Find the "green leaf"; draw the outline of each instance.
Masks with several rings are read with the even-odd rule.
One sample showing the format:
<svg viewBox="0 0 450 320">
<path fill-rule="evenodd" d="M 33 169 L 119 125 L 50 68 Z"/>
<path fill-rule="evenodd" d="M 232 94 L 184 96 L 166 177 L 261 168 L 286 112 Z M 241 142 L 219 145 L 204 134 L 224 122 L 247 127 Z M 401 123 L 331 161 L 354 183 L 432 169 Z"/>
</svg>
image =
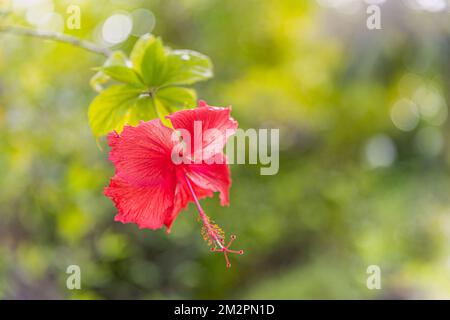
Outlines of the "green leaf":
<svg viewBox="0 0 450 320">
<path fill-rule="evenodd" d="M 133 67 L 142 77 L 145 84 L 154 87 L 158 87 L 170 85 L 188 85 L 211 78 L 213 75 L 211 61 L 207 56 L 195 51 L 189 50 L 172 50 L 164 47 L 160 38 L 156 38 L 150 34 L 146 34 L 139 39 L 134 46 L 130 56 Z"/>
<path fill-rule="evenodd" d="M 103 90 L 103 85 L 109 81 L 110 77 L 105 74 L 104 72 L 100 71 L 99 71 L 93 76 L 92 76 L 89 82 L 91 87 L 96 91 L 99 92 Z"/>
<path fill-rule="evenodd" d="M 98 92 L 102 91 L 104 88 L 102 86 L 110 80 L 110 76 L 106 75 L 102 68 L 106 67 L 117 66 L 126 66 L 128 62 L 126 55 L 121 51 L 114 51 L 106 60 L 102 67 L 98 68 L 98 72 L 90 79 L 90 84 L 93 89 Z"/>
<path fill-rule="evenodd" d="M 184 88 L 178 87 L 166 87 L 158 90 L 153 98 L 154 105 L 158 115 L 163 124 L 169 127 L 173 127 L 172 126 L 169 120 L 164 117 L 175 111 L 195 106 L 196 102 L 196 94 L 195 90 L 191 89 Z"/>
<path fill-rule="evenodd" d="M 120 132 L 125 124 L 129 122 L 130 116 L 132 109 L 136 104 L 142 91 L 143 90 L 124 84 L 114 85 L 102 91 L 92 102 L 89 107 L 88 115 L 91 128 L 95 136 L 99 136 L 104 135 L 113 130 Z"/>
<path fill-rule="evenodd" d="M 148 96 L 140 96 L 137 100 L 130 114 L 129 123 L 131 125 L 137 125 L 141 121 L 148 121 L 159 117 L 156 111 L 153 99 Z"/>
<path fill-rule="evenodd" d="M 143 87 L 144 85 L 138 74 L 132 69 L 128 67 L 119 65 L 113 65 L 111 66 L 107 66 L 100 69 L 105 73 L 103 74 L 105 74 L 115 80 L 129 84 L 133 86 L 139 87 Z"/>
<path fill-rule="evenodd" d="M 172 125 L 169 119 L 168 119 L 165 117 L 171 113 L 170 111 L 162 101 L 155 97 L 152 100 L 157 114 L 159 118 L 165 126 L 172 128 Z"/>
<path fill-rule="evenodd" d="M 197 98 L 195 90 L 186 88 L 178 87 L 165 87 L 157 91 L 154 98 L 161 102 L 164 106 L 170 113 L 178 110 L 187 108 L 191 107 L 195 107 Z"/>
<path fill-rule="evenodd" d="M 143 55 L 140 66 L 140 72 L 145 84 L 153 87 L 157 87 L 163 84 L 166 77 L 167 58 L 167 54 L 165 49 L 160 38 L 156 38 L 148 44 Z"/>
<path fill-rule="evenodd" d="M 134 46 L 130 54 L 130 59 L 133 67 L 139 74 L 143 58 L 146 50 L 156 39 L 153 35 L 149 34 L 145 34 L 139 38 L 134 45 Z"/>
<path fill-rule="evenodd" d="M 170 122 L 164 117 L 175 111 L 195 106 L 197 97 L 195 90 L 181 87 L 177 85 L 188 85 L 212 77 L 212 64 L 208 57 L 200 53 L 189 50 L 172 50 L 164 47 L 161 39 L 148 34 L 141 37 L 136 43 L 130 55 L 131 63 L 122 52 L 116 52 L 105 63 L 98 73 L 94 76 L 92 81 L 97 87 L 111 78 L 124 84 L 114 85 L 102 91 L 92 102 L 89 109 L 89 120 L 93 131 L 96 136 L 101 136 L 113 130 L 120 132 L 125 124 L 136 125 L 141 121 L 146 121 L 159 117 L 165 125 L 171 126 Z"/>
<path fill-rule="evenodd" d="M 165 84 L 178 85 L 188 85 L 200 81 L 207 80 L 213 76 L 211 60 L 207 56 L 195 51 L 189 50 L 174 50 L 169 53 L 167 60 L 168 67 Z"/>
<path fill-rule="evenodd" d="M 127 56 L 121 51 L 114 51 L 107 59 L 104 64 L 103 66 L 115 66 L 117 65 L 126 66 L 128 62 Z"/>
</svg>

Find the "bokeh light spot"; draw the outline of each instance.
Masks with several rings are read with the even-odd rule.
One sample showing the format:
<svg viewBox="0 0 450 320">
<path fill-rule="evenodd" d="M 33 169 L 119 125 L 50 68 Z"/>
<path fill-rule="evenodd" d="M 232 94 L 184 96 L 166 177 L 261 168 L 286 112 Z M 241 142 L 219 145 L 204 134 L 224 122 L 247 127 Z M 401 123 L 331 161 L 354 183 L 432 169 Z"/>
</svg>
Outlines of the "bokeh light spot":
<svg viewBox="0 0 450 320">
<path fill-rule="evenodd" d="M 414 93 L 413 99 L 418 105 L 421 116 L 429 123 L 437 126 L 441 125 L 446 121 L 448 113 L 448 109 L 445 100 L 436 89 L 422 86 Z"/>
<path fill-rule="evenodd" d="M 133 22 L 129 15 L 124 14 L 120 13 L 121 14 L 115 14 L 106 19 L 102 27 L 102 37 L 105 42 L 114 45 L 122 42 L 126 40 L 130 34 L 133 27 Z"/>
<path fill-rule="evenodd" d="M 397 155 L 397 151 L 395 146 L 391 138 L 384 134 L 379 134 L 369 139 L 367 143 L 366 142 L 365 153 L 366 159 L 369 165 L 374 168 L 379 167 L 387 167 L 391 165 L 395 160 Z"/>
<path fill-rule="evenodd" d="M 397 128 L 403 131 L 410 131 L 416 128 L 419 122 L 419 112 L 417 107 L 415 103 L 408 99 L 402 98 L 395 103 L 391 109 L 390 116 L 393 123 Z"/>
<path fill-rule="evenodd" d="M 132 21 L 133 25 L 131 33 L 136 36 L 140 36 L 147 33 L 151 33 L 153 31 L 155 24 L 155 18 L 153 14 L 150 10 L 144 9 L 135 9 L 131 14 Z"/>
</svg>

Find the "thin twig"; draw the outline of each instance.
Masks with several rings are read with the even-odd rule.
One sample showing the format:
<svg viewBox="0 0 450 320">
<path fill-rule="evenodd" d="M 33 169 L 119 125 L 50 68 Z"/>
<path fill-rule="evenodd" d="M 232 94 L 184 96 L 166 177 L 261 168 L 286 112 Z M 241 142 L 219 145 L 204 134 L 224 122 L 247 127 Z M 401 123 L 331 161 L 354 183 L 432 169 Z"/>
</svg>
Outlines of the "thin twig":
<svg viewBox="0 0 450 320">
<path fill-rule="evenodd" d="M 65 43 L 84 49 L 91 52 L 103 55 L 109 57 L 112 52 L 107 48 L 101 47 L 93 43 L 71 36 L 60 33 L 51 32 L 43 31 L 36 30 L 24 27 L 14 26 L 0 26 L 0 32 L 13 34 L 22 36 L 26 36 L 44 39 L 52 40 Z"/>
</svg>

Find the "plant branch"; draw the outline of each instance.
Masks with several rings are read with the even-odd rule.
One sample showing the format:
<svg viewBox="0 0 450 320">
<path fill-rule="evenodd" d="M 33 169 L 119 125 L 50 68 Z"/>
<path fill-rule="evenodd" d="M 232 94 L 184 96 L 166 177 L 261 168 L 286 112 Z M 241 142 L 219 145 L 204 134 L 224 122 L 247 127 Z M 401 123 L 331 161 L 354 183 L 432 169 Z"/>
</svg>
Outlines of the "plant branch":
<svg viewBox="0 0 450 320">
<path fill-rule="evenodd" d="M 78 38 L 60 33 L 41 31 L 36 30 L 24 27 L 14 26 L 0 26 L 0 32 L 23 36 L 45 39 L 69 44 L 86 50 L 95 53 L 103 55 L 109 57 L 112 52 L 107 48 L 101 47 L 91 42 L 79 39 Z"/>
</svg>

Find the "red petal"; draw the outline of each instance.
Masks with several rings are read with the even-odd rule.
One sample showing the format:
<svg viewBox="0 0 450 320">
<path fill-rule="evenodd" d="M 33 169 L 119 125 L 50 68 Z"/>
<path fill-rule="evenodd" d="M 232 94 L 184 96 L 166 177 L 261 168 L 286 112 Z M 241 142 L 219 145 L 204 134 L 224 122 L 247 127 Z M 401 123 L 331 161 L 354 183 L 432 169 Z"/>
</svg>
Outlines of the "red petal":
<svg viewBox="0 0 450 320">
<path fill-rule="evenodd" d="M 229 189 L 231 185 L 230 171 L 223 154 L 224 159 L 223 164 L 193 164 L 180 166 L 177 172 L 177 185 L 175 193 L 175 201 L 172 214 L 167 219 L 164 224 L 169 228 L 174 220 L 182 209 L 186 208 L 189 202 L 193 202 L 194 200 L 186 181 L 186 177 L 191 180 L 191 184 L 198 199 L 212 196 L 214 192 L 220 192 L 221 205 L 229 205 Z"/>
<path fill-rule="evenodd" d="M 231 180 L 229 167 L 226 163 L 220 164 L 204 164 L 191 164 L 186 166 L 187 177 L 192 181 L 193 185 L 200 189 L 205 190 L 210 190 L 214 192 L 220 192 L 220 198 L 222 206 L 229 204 L 229 189 L 231 185 Z"/>
<path fill-rule="evenodd" d="M 173 210 L 174 192 L 175 180 L 167 181 L 163 184 L 158 186 L 133 186 L 120 178 L 114 177 L 110 180 L 110 184 L 105 190 L 105 195 L 111 198 L 118 209 L 119 212 L 114 219 L 123 223 L 136 223 L 141 228 L 157 229 L 162 227 L 166 218 L 171 214 Z"/>
<path fill-rule="evenodd" d="M 188 187 L 185 179 L 185 172 L 181 167 L 177 175 L 177 184 L 175 192 L 175 198 L 173 210 L 170 216 L 167 217 L 165 224 L 169 231 L 173 222 L 181 211 L 186 208 L 189 202 L 193 202 L 194 200 Z M 192 184 L 195 193 L 198 199 L 200 199 L 213 196 L 213 191 L 209 189 L 203 189 L 196 185 Z"/>
<path fill-rule="evenodd" d="M 236 121 L 230 117 L 231 108 L 221 108 L 208 106 L 204 101 L 200 101 L 199 108 L 179 111 L 167 116 L 171 121 L 175 129 L 183 129 L 188 131 L 191 139 L 185 143 L 190 143 L 191 149 L 191 153 L 196 159 L 200 159 L 206 160 L 218 153 L 220 154 L 228 139 L 236 130 L 238 125 Z M 197 120 L 198 127 L 194 127 Z"/>
<path fill-rule="evenodd" d="M 203 100 L 199 100 L 198 105 L 198 107 L 209 107 L 207 103 Z"/>
<path fill-rule="evenodd" d="M 120 135 L 114 132 L 108 135 L 108 137 L 111 148 L 109 159 L 113 162 L 116 168 L 116 176 L 132 184 L 158 185 L 164 182 L 169 177 L 174 175 L 174 166 L 171 159 L 171 153 L 173 146 L 171 139 L 173 130 L 164 126 L 159 119 L 146 122 L 142 122 L 136 127 L 126 126 Z"/>
<path fill-rule="evenodd" d="M 162 227 L 167 216 L 171 215 L 173 209 L 175 186 L 175 167 L 171 160 L 171 151 L 172 145 L 171 138 L 172 130 L 162 125 L 160 119 L 147 122 L 142 122 L 136 127 L 126 126 L 121 135 L 113 133 L 108 136 L 110 147 L 111 145 L 110 158 L 116 168 L 116 174 L 111 180 L 110 185 L 105 190 L 105 194 L 112 199 L 119 211 L 115 219 L 124 223 L 133 222 L 144 228 L 156 229 Z"/>
</svg>

